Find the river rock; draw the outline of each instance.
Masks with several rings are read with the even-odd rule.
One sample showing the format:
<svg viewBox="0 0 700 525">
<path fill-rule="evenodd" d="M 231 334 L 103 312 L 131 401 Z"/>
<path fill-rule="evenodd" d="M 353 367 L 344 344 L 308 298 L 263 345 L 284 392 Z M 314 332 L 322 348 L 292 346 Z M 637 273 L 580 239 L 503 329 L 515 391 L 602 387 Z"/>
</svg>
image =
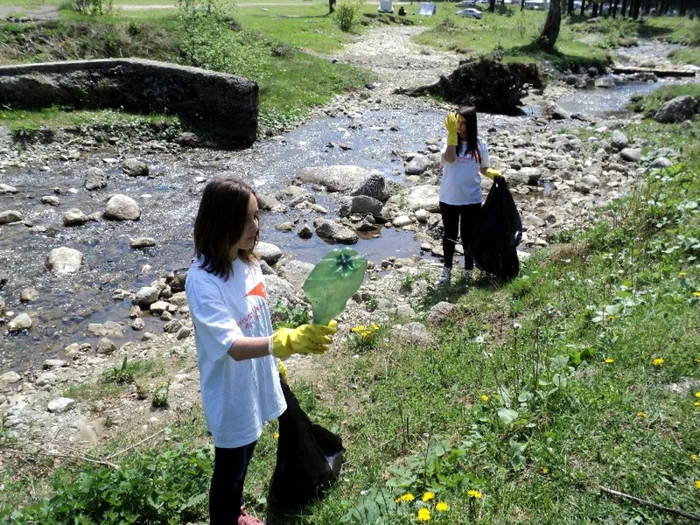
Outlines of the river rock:
<svg viewBox="0 0 700 525">
<path fill-rule="evenodd" d="M 405 171 L 406 175 L 420 175 L 424 173 L 434 162 L 428 157 L 424 155 L 420 154 L 416 154 L 413 158 L 405 167 Z"/>
<path fill-rule="evenodd" d="M 692 118 L 698 107 L 698 101 L 695 97 L 688 95 L 684 95 L 672 99 L 662 105 L 655 114 L 654 118 L 657 122 L 666 123 L 681 122 Z"/>
<path fill-rule="evenodd" d="M 9 194 L 14 194 L 18 193 L 18 192 L 17 188 L 4 184 L 0 183 L 0 195 Z"/>
<path fill-rule="evenodd" d="M 10 371 L 4 373 L 0 375 L 0 383 L 14 384 L 18 382 L 22 379 L 21 375 L 14 371 Z"/>
<path fill-rule="evenodd" d="M 68 362 L 64 360 L 58 359 L 48 359 L 44 361 L 43 365 L 42 365 L 44 369 L 49 369 L 66 367 L 68 366 Z"/>
<path fill-rule="evenodd" d="M 408 345 L 425 346 L 433 346 L 436 344 L 436 340 L 423 324 L 419 322 L 412 322 L 404 325 L 392 328 L 391 333 L 392 340 Z"/>
<path fill-rule="evenodd" d="M 380 217 L 383 206 L 383 204 L 380 200 L 364 195 L 360 195 L 352 197 L 346 197 L 341 199 L 338 214 L 341 217 L 347 217 L 353 214 L 358 214 L 363 215 L 370 214 L 375 217 Z"/>
<path fill-rule="evenodd" d="M 122 169 L 126 175 L 131 177 L 148 176 L 149 174 L 149 169 L 147 165 L 143 162 L 137 159 L 133 158 L 128 158 L 130 159 L 125 159 L 122 165 Z"/>
<path fill-rule="evenodd" d="M 354 244 L 358 242 L 358 236 L 353 230 L 332 220 L 318 218 L 314 222 L 316 229 L 316 234 L 323 239 L 331 240 L 343 244 Z"/>
<path fill-rule="evenodd" d="M 281 304 L 288 308 L 292 309 L 296 306 L 303 304 L 301 300 L 297 297 L 295 288 L 286 280 L 276 275 L 269 275 L 265 277 L 265 286 L 268 297 L 269 303 L 272 307 Z"/>
<path fill-rule="evenodd" d="M 98 342 L 96 348 L 96 353 L 99 355 L 109 355 L 114 353 L 117 348 L 114 342 L 107 338 L 101 338 Z"/>
<path fill-rule="evenodd" d="M 1 297 L 0 298 L 0 315 L 3 315 L 5 311 L 6 305 L 5 299 Z"/>
<path fill-rule="evenodd" d="M 138 249 L 157 246 L 155 239 L 148 237 L 140 237 L 134 239 L 130 241 L 130 248 Z"/>
<path fill-rule="evenodd" d="M 143 308 L 149 308 L 151 304 L 157 300 L 160 294 L 159 288 L 152 286 L 147 286 L 139 289 L 135 295 L 134 299 L 132 301 L 133 303 L 138 305 Z"/>
<path fill-rule="evenodd" d="M 36 300 L 40 295 L 38 291 L 34 288 L 27 288 L 20 291 L 20 302 L 30 302 Z"/>
<path fill-rule="evenodd" d="M 76 272 L 80 269 L 82 262 L 83 254 L 78 250 L 66 247 L 60 247 L 52 250 L 47 257 L 46 265 L 49 270 L 56 274 L 71 274 Z"/>
<path fill-rule="evenodd" d="M 444 301 L 441 301 L 434 305 L 430 310 L 428 317 L 428 321 L 431 325 L 436 326 L 442 324 L 449 316 L 456 306 L 455 304 Z"/>
<path fill-rule="evenodd" d="M 105 337 L 109 336 L 114 337 L 122 337 L 124 334 L 124 330 L 121 324 L 117 323 L 113 321 L 107 321 L 103 324 L 93 323 L 88 324 L 87 331 L 93 335 L 97 337 Z"/>
<path fill-rule="evenodd" d="M 107 180 L 104 171 L 99 168 L 95 167 L 90 167 L 86 172 L 84 183 L 84 188 L 89 191 L 92 191 L 104 188 L 107 186 Z"/>
<path fill-rule="evenodd" d="M 362 195 L 373 198 L 382 202 L 385 202 L 391 196 L 387 190 L 385 177 L 381 174 L 377 173 L 373 173 L 362 182 L 349 193 L 350 196 L 357 196 Z"/>
<path fill-rule="evenodd" d="M 313 235 L 313 231 L 311 227 L 307 224 L 304 224 L 299 230 L 297 234 L 300 238 L 305 239 L 310 239 Z"/>
<path fill-rule="evenodd" d="M 296 260 L 290 260 L 283 265 L 279 270 L 279 276 L 283 278 L 287 281 L 297 290 L 301 289 L 306 279 L 313 269 L 315 265 L 310 263 Z"/>
<path fill-rule="evenodd" d="M 409 188 L 405 196 L 405 208 L 411 211 L 414 211 L 420 209 L 425 209 L 432 213 L 439 213 L 439 187 L 435 185 L 418 185 L 413 187 Z"/>
<path fill-rule="evenodd" d="M 62 219 L 65 226 L 79 226 L 85 224 L 89 219 L 81 210 L 76 208 L 72 208 L 63 213 Z"/>
<path fill-rule="evenodd" d="M 119 221 L 126 220 L 138 220 L 141 214 L 141 210 L 135 200 L 122 194 L 115 195 L 108 201 L 104 215 L 106 219 Z"/>
<path fill-rule="evenodd" d="M 66 411 L 71 408 L 75 404 L 75 400 L 70 398 L 60 397 L 49 402 L 47 407 L 49 412 L 54 413 L 62 413 Z"/>
<path fill-rule="evenodd" d="M 652 161 L 650 165 L 650 168 L 667 168 L 673 166 L 673 162 L 669 159 L 666 157 L 658 157 Z"/>
<path fill-rule="evenodd" d="M 631 162 L 637 163 L 641 160 L 641 156 L 642 152 L 641 148 L 624 148 L 620 153 L 620 157 L 625 160 Z"/>
<path fill-rule="evenodd" d="M 282 255 L 282 250 L 274 244 L 263 242 L 259 242 L 256 246 L 254 250 L 255 255 L 269 264 L 272 265 L 276 264 Z"/>
<path fill-rule="evenodd" d="M 629 145 L 629 140 L 627 136 L 623 132 L 619 130 L 614 130 L 612 134 L 611 140 L 611 144 L 614 150 L 619 151 L 625 148 Z"/>
<path fill-rule="evenodd" d="M 9 211 L 0 212 L 0 225 L 12 223 L 21 221 L 24 219 L 22 213 L 16 210 L 7 210 Z"/>
<path fill-rule="evenodd" d="M 60 200 L 57 196 L 51 195 L 49 196 L 42 196 L 40 201 L 44 204 L 54 207 L 58 207 L 60 204 Z"/>
<path fill-rule="evenodd" d="M 324 187 L 329 192 L 345 192 L 349 191 L 369 177 L 373 172 L 357 166 L 349 165 L 332 165 L 328 166 L 320 166 L 304 168 L 296 175 L 301 182 L 317 184 Z"/>
</svg>

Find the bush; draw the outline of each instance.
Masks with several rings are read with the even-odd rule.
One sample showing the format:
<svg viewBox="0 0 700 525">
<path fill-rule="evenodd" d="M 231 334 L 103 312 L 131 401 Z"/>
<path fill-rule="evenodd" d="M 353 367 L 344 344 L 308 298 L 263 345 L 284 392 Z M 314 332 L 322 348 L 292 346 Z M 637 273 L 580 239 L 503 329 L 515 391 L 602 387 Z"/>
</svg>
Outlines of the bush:
<svg viewBox="0 0 700 525">
<path fill-rule="evenodd" d="M 359 21 L 359 15 L 363 5 L 357 0 L 352 0 L 344 2 L 338 6 L 335 12 L 336 19 L 341 31 L 346 32 L 352 31 Z"/>
</svg>

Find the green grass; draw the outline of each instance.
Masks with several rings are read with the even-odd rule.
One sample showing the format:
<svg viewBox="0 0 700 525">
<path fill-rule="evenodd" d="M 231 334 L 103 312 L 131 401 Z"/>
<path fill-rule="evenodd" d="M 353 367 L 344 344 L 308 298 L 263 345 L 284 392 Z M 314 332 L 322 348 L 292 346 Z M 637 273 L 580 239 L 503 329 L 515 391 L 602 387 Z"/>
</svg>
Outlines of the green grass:
<svg viewBox="0 0 700 525">
<path fill-rule="evenodd" d="M 700 99 L 700 85 L 695 82 L 690 84 L 684 84 L 664 86 L 636 102 L 629 104 L 629 108 L 634 111 L 642 113 L 645 117 L 651 117 L 662 104 L 676 97 L 688 95 L 693 96 Z"/>
</svg>

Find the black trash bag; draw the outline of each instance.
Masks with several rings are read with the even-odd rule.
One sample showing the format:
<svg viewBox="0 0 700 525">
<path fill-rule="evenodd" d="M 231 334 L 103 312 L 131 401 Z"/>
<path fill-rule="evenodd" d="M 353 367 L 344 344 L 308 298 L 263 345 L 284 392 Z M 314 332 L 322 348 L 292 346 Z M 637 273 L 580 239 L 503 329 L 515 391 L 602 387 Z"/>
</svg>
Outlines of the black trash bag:
<svg viewBox="0 0 700 525">
<path fill-rule="evenodd" d="M 496 176 L 484 205 L 481 209 L 474 234 L 468 248 L 478 268 L 495 276 L 501 280 L 507 280 L 516 277 L 519 272 L 519 262 L 517 254 L 517 247 L 522 239 L 522 224 L 520 216 L 507 186 L 505 178 Z"/>
<path fill-rule="evenodd" d="M 336 479 L 340 470 L 344 449 L 341 437 L 311 422 L 284 380 L 280 380 L 288 409 L 279 417 L 279 435 L 276 467 L 272 477 L 269 492 L 270 505 L 283 509 L 290 509 L 304 505 L 322 496 L 324 492 Z"/>
</svg>

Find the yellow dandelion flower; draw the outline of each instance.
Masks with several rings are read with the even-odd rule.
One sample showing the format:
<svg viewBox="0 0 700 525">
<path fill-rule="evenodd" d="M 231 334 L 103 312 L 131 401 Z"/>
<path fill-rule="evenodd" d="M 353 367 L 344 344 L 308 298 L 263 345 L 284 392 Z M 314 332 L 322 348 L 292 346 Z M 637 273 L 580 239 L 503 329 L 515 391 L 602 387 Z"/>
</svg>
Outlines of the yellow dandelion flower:
<svg viewBox="0 0 700 525">
<path fill-rule="evenodd" d="M 421 501 L 426 502 L 433 500 L 435 498 L 435 494 L 433 492 L 427 491 L 423 494 L 422 499 L 423 500 Z"/>
<path fill-rule="evenodd" d="M 699 407 L 700 407 L 700 401 L 696 401 L 695 403 L 694 401 L 694 406 Z"/>
<path fill-rule="evenodd" d="M 418 510 L 417 516 L 417 520 L 420 522 L 427 522 L 431 520 L 430 510 L 426 508 L 422 508 Z"/>
<path fill-rule="evenodd" d="M 692 461 L 696 461 L 698 460 L 698 456 L 696 454 L 692 454 L 691 453 L 690 458 Z"/>
<path fill-rule="evenodd" d="M 378 330 L 379 330 L 380 326 L 375 323 L 371 323 L 370 328 L 375 331 Z"/>
<path fill-rule="evenodd" d="M 484 394 L 482 395 L 481 396 L 481 400 L 484 402 L 488 402 L 489 398 L 488 395 Z"/>
<path fill-rule="evenodd" d="M 273 438 L 275 439 L 279 439 L 279 434 L 280 433 L 276 432 L 273 434 Z"/>
<path fill-rule="evenodd" d="M 548 467 L 543 467 L 542 469 L 542 473 L 546 475 L 550 472 L 549 471 Z"/>
<path fill-rule="evenodd" d="M 398 503 L 409 503 L 413 501 L 414 501 L 415 497 L 410 493 L 406 493 L 396 498 L 395 502 Z"/>
<path fill-rule="evenodd" d="M 700 364 L 700 357 L 696 357 L 695 359 L 694 357 L 694 362 Z"/>
<path fill-rule="evenodd" d="M 639 411 L 636 415 L 637 417 L 642 419 L 647 417 L 646 413 Z"/>
<path fill-rule="evenodd" d="M 677 274 L 681 277 L 685 277 L 686 276 L 686 272 L 679 272 L 679 274 Z"/>
<path fill-rule="evenodd" d="M 700 297 L 700 291 L 696 291 L 692 294 L 696 297 Z"/>
<path fill-rule="evenodd" d="M 696 480 L 698 481 L 695 481 L 695 488 L 700 489 L 700 480 Z"/>
<path fill-rule="evenodd" d="M 351 329 L 351 332 L 355 333 L 357 332 L 361 332 L 365 331 L 365 326 L 363 325 L 357 325 Z"/>
<path fill-rule="evenodd" d="M 476 490 L 468 490 L 467 493 L 470 498 L 476 499 L 480 499 L 482 498 L 482 494 L 480 491 Z"/>
<path fill-rule="evenodd" d="M 610 321 L 616 320 L 614 319 L 617 318 L 613 315 L 609 315 L 607 319 Z"/>
<path fill-rule="evenodd" d="M 445 502 L 441 501 L 439 502 L 438 502 L 435 508 L 436 511 L 441 512 L 445 512 L 449 510 L 449 505 Z"/>
<path fill-rule="evenodd" d="M 605 359 L 605 363 L 610 364 L 611 364 L 615 362 L 614 358 L 611 358 L 609 357 Z"/>
<path fill-rule="evenodd" d="M 652 364 L 657 367 L 658 367 L 664 364 L 664 358 L 658 357 L 660 358 L 657 358 L 653 359 Z"/>
<path fill-rule="evenodd" d="M 699 391 L 695 393 L 695 397 L 700 398 L 700 391 Z"/>
</svg>

